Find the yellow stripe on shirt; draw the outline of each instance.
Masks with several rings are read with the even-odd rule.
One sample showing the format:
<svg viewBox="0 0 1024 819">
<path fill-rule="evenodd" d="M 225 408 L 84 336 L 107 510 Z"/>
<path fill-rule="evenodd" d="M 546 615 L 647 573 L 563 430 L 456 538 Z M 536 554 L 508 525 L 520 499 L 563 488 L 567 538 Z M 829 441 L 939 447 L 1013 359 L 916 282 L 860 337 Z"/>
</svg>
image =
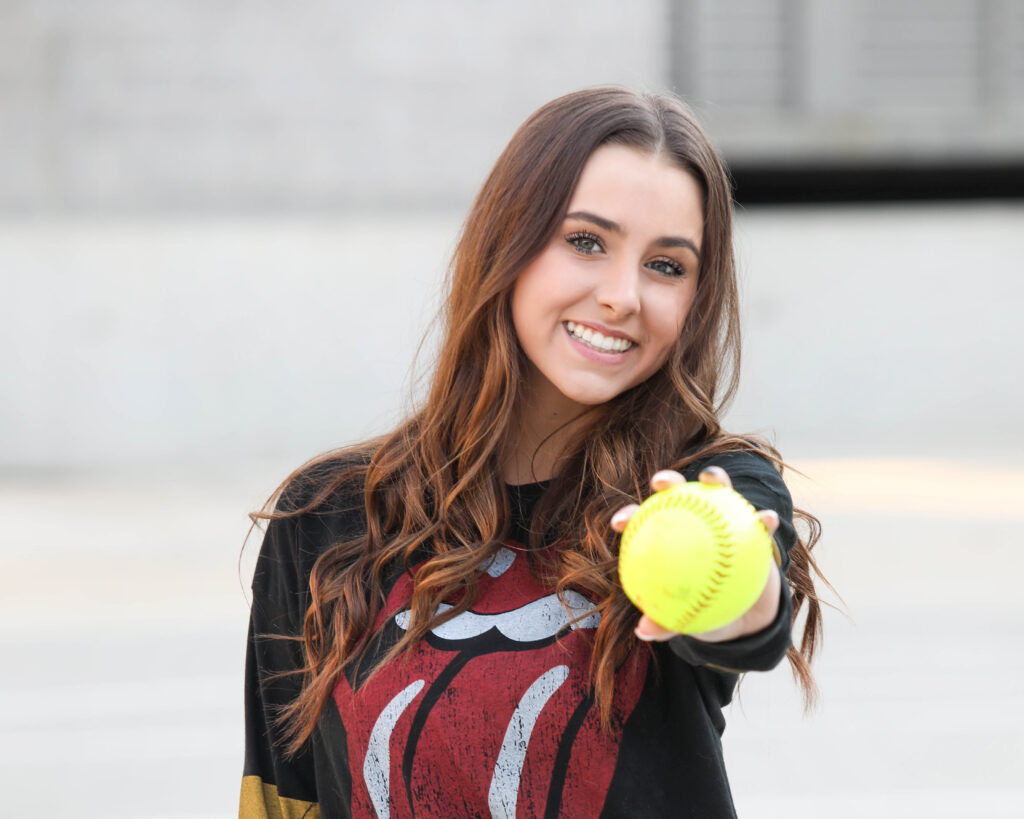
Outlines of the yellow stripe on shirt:
<svg viewBox="0 0 1024 819">
<path fill-rule="evenodd" d="M 279 796 L 276 785 L 264 783 L 259 776 L 244 776 L 242 780 L 239 813 L 239 819 L 320 819 L 320 810 L 317 803 Z"/>
</svg>

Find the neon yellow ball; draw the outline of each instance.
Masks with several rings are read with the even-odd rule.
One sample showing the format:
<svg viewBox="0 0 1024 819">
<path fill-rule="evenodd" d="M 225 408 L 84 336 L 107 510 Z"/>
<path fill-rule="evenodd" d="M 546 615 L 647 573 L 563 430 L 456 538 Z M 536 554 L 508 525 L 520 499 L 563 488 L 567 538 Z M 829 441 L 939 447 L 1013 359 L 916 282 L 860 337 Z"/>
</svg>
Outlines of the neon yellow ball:
<svg viewBox="0 0 1024 819">
<path fill-rule="evenodd" d="M 681 633 L 700 633 L 719 628 L 741 617 L 756 602 L 764 588 L 773 560 L 772 538 L 752 507 L 738 492 L 723 486 L 689 482 L 657 492 L 646 500 L 629 521 L 622 535 L 619 558 L 619 576 L 625 593 L 638 608 L 663 627 Z"/>
</svg>

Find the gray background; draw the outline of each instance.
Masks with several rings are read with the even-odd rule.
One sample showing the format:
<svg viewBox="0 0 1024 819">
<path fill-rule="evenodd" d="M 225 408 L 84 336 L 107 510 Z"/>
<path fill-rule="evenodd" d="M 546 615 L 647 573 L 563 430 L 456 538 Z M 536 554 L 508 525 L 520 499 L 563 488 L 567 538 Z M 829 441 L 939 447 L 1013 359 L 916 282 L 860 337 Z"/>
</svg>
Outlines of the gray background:
<svg viewBox="0 0 1024 819">
<path fill-rule="evenodd" d="M 685 91 L 730 159 L 798 156 L 987 159 L 1020 151 L 1024 3 L 952 3 L 849 3 L 440 3 L 0 2 L 0 636 L 6 671 L 0 683 L 0 779 L 6 816 L 228 817 L 235 809 L 241 764 L 241 675 L 248 583 L 259 533 L 243 549 L 247 518 L 291 468 L 316 453 L 390 427 L 413 401 L 415 376 L 430 371 L 430 328 L 447 259 L 476 187 L 518 123 L 546 99 L 575 88 L 605 83 Z M 746 328 L 743 384 L 727 425 L 771 436 L 803 475 L 790 479 L 796 498 L 824 520 L 820 561 L 847 604 L 827 614 L 820 708 L 805 718 L 787 669 L 747 678 L 724 739 L 741 816 L 1019 816 L 1024 738 L 1020 524 L 1024 522 L 1020 366 L 1024 203 L 984 203 L 740 209 L 737 228 Z"/>
</svg>

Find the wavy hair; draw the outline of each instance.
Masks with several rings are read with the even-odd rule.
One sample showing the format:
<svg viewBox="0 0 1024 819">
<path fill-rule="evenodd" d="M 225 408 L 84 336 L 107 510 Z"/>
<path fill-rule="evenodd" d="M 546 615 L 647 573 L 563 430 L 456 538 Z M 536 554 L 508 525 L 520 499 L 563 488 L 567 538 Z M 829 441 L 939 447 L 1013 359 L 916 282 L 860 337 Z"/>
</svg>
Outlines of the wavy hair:
<svg viewBox="0 0 1024 819">
<path fill-rule="evenodd" d="M 615 509 L 644 497 L 649 476 L 663 467 L 679 468 L 715 452 L 755 448 L 783 468 L 777 453 L 765 443 L 724 433 L 717 418 L 737 387 L 740 351 L 738 296 L 731 237 L 732 189 L 726 169 L 686 106 L 673 96 L 644 94 L 617 88 L 595 88 L 565 95 L 543 106 L 520 127 L 496 163 L 471 208 L 449 268 L 441 345 L 428 394 L 418 409 L 391 434 L 314 461 L 338 467 L 318 470 L 317 488 L 301 505 L 256 514 L 265 519 L 302 515 L 324 505 L 340 490 L 362 492 L 367 526 L 360 537 L 331 545 L 316 561 L 309 580 L 311 602 L 304 621 L 305 666 L 302 693 L 279 715 L 291 752 L 305 743 L 344 669 L 367 658 L 375 621 L 385 602 L 384 577 L 395 567 L 415 568 L 409 628 L 370 672 L 404 653 L 432 629 L 467 610 L 476 598 L 479 573 L 502 545 L 508 533 L 510 508 L 500 468 L 503 451 L 515 430 L 525 360 L 512 323 L 511 294 L 518 275 L 541 253 L 562 221 L 585 163 L 597 148 L 613 143 L 661 156 L 694 176 L 703 194 L 702 260 L 695 299 L 667 363 L 647 380 L 588 412 L 584 431 L 573 437 L 535 514 L 533 531 L 554 533 L 571 546 L 558 550 L 531 550 L 536 567 L 560 594 L 573 587 L 592 600 L 601 622 L 594 635 L 590 677 L 603 724 L 610 719 L 615 672 L 638 643 L 633 633 L 638 614 L 617 583 L 617 537 L 608 523 Z M 789 575 L 796 612 L 809 603 L 801 644 L 790 648 L 789 659 L 810 703 L 814 689 L 809 664 L 820 641 L 821 612 L 811 573 L 817 569 L 809 553 L 819 533 L 816 519 L 801 512 L 808 529 L 791 552 Z M 284 490 L 311 473 L 308 464 L 285 480 L 266 507 L 272 509 Z M 451 610 L 437 614 L 440 602 L 458 601 Z"/>
</svg>

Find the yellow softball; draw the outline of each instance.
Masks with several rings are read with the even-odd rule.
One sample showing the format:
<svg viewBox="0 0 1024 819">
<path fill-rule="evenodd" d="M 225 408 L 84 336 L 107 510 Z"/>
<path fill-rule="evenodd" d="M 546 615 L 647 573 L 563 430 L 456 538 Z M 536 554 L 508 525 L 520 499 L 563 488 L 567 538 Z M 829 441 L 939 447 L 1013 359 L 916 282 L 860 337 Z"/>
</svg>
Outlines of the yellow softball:
<svg viewBox="0 0 1024 819">
<path fill-rule="evenodd" d="M 772 538 L 752 506 L 739 494 L 726 486 L 688 482 L 655 493 L 644 502 L 628 522 L 621 539 L 619 562 L 620 581 L 627 596 L 638 608 L 663 627 L 681 633 L 699 633 L 725 626 L 746 612 L 760 596 L 773 561 Z"/>
</svg>

